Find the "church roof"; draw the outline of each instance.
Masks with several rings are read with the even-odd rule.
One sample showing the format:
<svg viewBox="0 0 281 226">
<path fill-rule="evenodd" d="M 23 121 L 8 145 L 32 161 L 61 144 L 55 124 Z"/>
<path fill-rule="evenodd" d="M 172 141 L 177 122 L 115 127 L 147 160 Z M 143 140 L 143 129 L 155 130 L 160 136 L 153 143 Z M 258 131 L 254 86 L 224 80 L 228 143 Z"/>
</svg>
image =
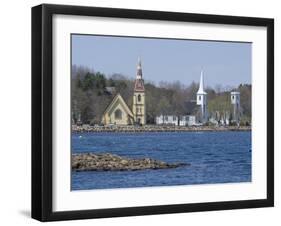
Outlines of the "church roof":
<svg viewBox="0 0 281 226">
<path fill-rule="evenodd" d="M 144 80 L 142 79 L 137 79 L 136 78 L 135 83 L 134 91 L 143 92 L 145 91 L 144 84 Z"/>
<path fill-rule="evenodd" d="M 117 93 L 116 92 L 116 88 L 114 87 L 105 87 L 105 92 L 111 94 Z"/>
<path fill-rule="evenodd" d="M 133 117 L 133 113 L 132 112 L 120 94 L 121 93 L 117 93 L 114 97 L 110 103 L 106 108 L 104 112 L 105 115 L 106 113 L 111 111 L 114 110 L 114 106 L 115 107 L 117 102 L 121 102 L 120 103 L 127 113 L 129 115 L 132 117 Z"/>
</svg>

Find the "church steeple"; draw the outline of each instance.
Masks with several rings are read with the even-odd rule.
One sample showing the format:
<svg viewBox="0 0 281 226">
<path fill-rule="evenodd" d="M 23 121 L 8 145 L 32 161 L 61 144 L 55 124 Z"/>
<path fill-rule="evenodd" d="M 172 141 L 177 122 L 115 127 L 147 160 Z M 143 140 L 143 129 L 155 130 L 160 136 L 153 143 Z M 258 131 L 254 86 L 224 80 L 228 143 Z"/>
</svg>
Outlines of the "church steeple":
<svg viewBox="0 0 281 226">
<path fill-rule="evenodd" d="M 204 90 L 204 82 L 203 69 L 201 72 L 200 81 L 199 88 L 197 94 L 206 94 L 206 92 Z"/>
<path fill-rule="evenodd" d="M 199 88 L 197 94 L 197 105 L 200 105 L 200 120 L 198 120 L 202 123 L 205 123 L 207 120 L 207 113 L 208 115 L 207 108 L 207 94 L 204 90 L 204 82 L 203 71 L 201 71 L 200 81 Z"/>
<path fill-rule="evenodd" d="M 134 89 L 133 104 L 133 111 L 134 119 L 135 123 L 143 125 L 146 124 L 146 117 L 145 98 L 145 94 L 144 81 L 142 77 L 142 67 L 140 58 L 138 59 L 137 68 L 136 77 Z"/>
<path fill-rule="evenodd" d="M 145 91 L 144 86 L 144 82 L 142 78 L 142 67 L 140 57 L 138 59 L 137 70 L 135 84 L 134 91 L 140 92 L 144 92 Z"/>
<path fill-rule="evenodd" d="M 138 61 L 137 68 L 137 72 L 136 79 L 142 79 L 142 71 L 141 60 L 139 56 Z"/>
</svg>

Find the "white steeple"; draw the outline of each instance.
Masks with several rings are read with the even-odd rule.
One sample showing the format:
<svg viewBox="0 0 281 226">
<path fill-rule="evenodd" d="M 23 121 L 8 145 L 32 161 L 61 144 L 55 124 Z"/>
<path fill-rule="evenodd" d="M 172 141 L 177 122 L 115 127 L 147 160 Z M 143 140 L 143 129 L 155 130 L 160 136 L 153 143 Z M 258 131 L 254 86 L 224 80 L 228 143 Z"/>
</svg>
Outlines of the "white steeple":
<svg viewBox="0 0 281 226">
<path fill-rule="evenodd" d="M 200 82 L 199 87 L 197 94 L 206 94 L 206 92 L 204 90 L 204 81 L 203 70 L 201 70 Z"/>
<path fill-rule="evenodd" d="M 208 114 L 207 107 L 207 94 L 204 90 L 204 82 L 203 71 L 201 71 L 200 81 L 199 88 L 197 94 L 197 105 L 200 105 L 200 114 L 201 114 L 199 122 L 204 123 L 207 121 Z"/>
</svg>

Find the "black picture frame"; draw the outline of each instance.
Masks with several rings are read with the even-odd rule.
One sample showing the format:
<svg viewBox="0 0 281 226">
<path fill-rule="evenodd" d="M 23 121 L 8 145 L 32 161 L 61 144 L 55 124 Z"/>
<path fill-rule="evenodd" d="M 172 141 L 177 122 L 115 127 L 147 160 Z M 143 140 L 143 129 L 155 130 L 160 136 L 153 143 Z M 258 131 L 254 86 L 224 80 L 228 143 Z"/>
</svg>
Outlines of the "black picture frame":
<svg viewBox="0 0 281 226">
<path fill-rule="evenodd" d="M 221 210 L 264 207 L 269 207 L 274 206 L 274 19 L 260 18 L 197 14 L 126 9 L 55 5 L 43 4 L 32 8 L 32 218 L 42 221 L 71 220 L 75 219 L 98 218 L 130 216 L 140 215 L 161 214 L 202 211 Z M 261 26 L 267 28 L 267 173 L 267 199 L 250 200 L 185 204 L 172 204 L 168 205 L 101 209 L 64 211 L 55 213 L 52 209 L 52 139 L 52 113 L 53 109 L 52 94 L 52 19 L 55 14 L 73 15 L 139 19 L 189 22 L 234 25 Z"/>
</svg>

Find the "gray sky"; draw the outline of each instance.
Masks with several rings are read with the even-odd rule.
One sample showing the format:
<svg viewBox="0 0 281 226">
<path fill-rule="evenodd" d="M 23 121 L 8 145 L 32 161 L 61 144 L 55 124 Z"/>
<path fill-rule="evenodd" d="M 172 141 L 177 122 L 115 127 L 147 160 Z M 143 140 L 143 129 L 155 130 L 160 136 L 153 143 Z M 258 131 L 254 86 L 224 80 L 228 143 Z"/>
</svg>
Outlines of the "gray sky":
<svg viewBox="0 0 281 226">
<path fill-rule="evenodd" d="M 242 83 L 246 83 L 251 84 L 251 51 L 251 43 L 203 41 L 164 39 L 144 38 L 122 37 L 105 36 L 83 35 L 72 35 L 72 65 L 85 66 L 95 71 L 99 71 L 108 75 L 115 73 L 119 73 L 131 78 L 135 78 L 137 60 L 140 55 L 143 69 L 143 78 L 148 81 L 151 81 L 157 84 L 161 81 L 174 82 L 172 81 L 179 81 L 188 86 L 192 81 L 199 82 L 200 76 L 200 70 L 204 71 L 205 86 L 215 87 L 218 83 L 224 86 L 236 86 Z"/>
</svg>

